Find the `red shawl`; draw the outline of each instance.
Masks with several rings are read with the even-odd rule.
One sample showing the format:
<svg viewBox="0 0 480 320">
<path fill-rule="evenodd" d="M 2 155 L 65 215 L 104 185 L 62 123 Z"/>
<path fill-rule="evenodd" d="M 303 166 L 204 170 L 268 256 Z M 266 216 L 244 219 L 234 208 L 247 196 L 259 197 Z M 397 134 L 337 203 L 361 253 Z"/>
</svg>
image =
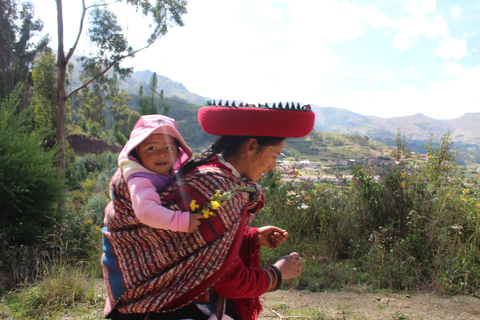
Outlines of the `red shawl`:
<svg viewBox="0 0 480 320">
<path fill-rule="evenodd" d="M 197 232 L 189 234 L 151 228 L 139 222 L 134 215 L 127 186 L 119 169 L 111 180 L 111 194 L 112 202 L 107 206 L 104 221 L 104 254 L 102 261 L 108 296 L 105 312 L 106 317 L 114 308 L 123 313 L 165 312 L 177 309 L 189 303 L 215 283 L 228 269 L 232 264 L 239 251 L 247 221 L 248 212 L 257 212 L 263 205 L 264 200 L 262 192 L 235 191 L 234 196 L 216 211 L 216 215 L 207 219 L 202 219 L 202 224 Z M 258 186 L 253 182 L 236 178 L 229 170 L 217 165 L 203 167 L 193 171 L 166 189 L 162 194 L 162 204 L 170 209 L 179 210 L 189 210 L 190 203 L 194 198 L 201 207 L 219 189 L 221 193 L 232 190 L 237 186 L 252 186 L 258 191 Z"/>
</svg>

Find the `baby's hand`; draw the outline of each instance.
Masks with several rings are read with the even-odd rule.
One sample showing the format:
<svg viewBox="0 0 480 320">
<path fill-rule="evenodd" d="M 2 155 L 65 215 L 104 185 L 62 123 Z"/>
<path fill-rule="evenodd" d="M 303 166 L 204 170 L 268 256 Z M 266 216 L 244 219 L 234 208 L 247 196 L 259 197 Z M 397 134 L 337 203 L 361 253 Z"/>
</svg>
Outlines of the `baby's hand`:
<svg viewBox="0 0 480 320">
<path fill-rule="evenodd" d="M 202 219 L 205 217 L 201 214 L 190 214 L 190 219 L 189 224 L 188 233 L 192 233 L 198 230 L 200 223 L 201 225 L 200 219 Z"/>
</svg>

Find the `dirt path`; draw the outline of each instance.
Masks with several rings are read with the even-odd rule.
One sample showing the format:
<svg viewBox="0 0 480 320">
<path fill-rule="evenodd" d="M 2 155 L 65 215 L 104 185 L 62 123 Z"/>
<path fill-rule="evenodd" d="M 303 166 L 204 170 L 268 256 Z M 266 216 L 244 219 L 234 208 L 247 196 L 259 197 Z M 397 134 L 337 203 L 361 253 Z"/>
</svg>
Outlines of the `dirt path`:
<svg viewBox="0 0 480 320">
<path fill-rule="evenodd" d="M 460 319 L 467 320 L 480 319 L 480 299 L 470 296 L 441 297 L 434 294 L 430 295 L 424 293 L 412 294 L 378 294 L 346 292 L 304 293 L 297 291 L 279 291 L 265 294 L 262 298 L 264 309 L 259 319 L 331 319 L 431 319 Z"/>
<path fill-rule="evenodd" d="M 435 320 L 439 319 L 458 320 L 480 320 L 480 299 L 472 296 L 457 296 L 449 297 L 423 293 L 399 294 L 340 292 L 334 292 L 312 293 L 293 290 L 289 291 L 281 290 L 264 294 L 261 299 L 264 309 L 258 320 L 291 319 L 316 319 L 329 320 L 333 319 L 378 320 L 401 320 L 405 319 L 414 320 Z M 97 279 L 96 286 L 96 292 L 104 297 L 105 293 L 103 281 Z M 97 313 L 98 319 L 102 319 L 102 309 L 98 308 Z M 77 319 L 68 317 L 63 319 Z"/>
</svg>

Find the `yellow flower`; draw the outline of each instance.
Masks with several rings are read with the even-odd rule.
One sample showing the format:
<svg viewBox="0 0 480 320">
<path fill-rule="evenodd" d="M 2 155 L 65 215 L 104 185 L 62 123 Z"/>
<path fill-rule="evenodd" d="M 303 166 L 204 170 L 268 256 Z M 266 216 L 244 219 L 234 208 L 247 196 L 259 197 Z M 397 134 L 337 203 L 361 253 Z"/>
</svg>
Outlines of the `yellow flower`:
<svg viewBox="0 0 480 320">
<path fill-rule="evenodd" d="M 324 188 L 326 189 L 327 188 L 327 184 L 324 184 Z"/>
<path fill-rule="evenodd" d="M 434 156 L 430 154 L 429 156 L 428 154 L 428 158 L 432 158 Z"/>
<path fill-rule="evenodd" d="M 311 200 L 312 200 L 310 196 L 307 196 L 306 199 L 307 202 L 311 202 Z"/>
<path fill-rule="evenodd" d="M 197 203 L 196 205 L 196 200 L 192 200 L 190 204 L 191 211 L 194 211 L 200 207 Z"/>
<path fill-rule="evenodd" d="M 446 196 L 446 197 L 450 197 L 451 194 L 449 192 Z"/>
<path fill-rule="evenodd" d="M 477 207 L 480 206 L 480 203 L 477 203 L 476 205 Z"/>
<path fill-rule="evenodd" d="M 399 185 L 403 188 L 405 185 L 405 183 L 403 182 Z"/>
<path fill-rule="evenodd" d="M 406 173 L 404 172 L 403 171 L 401 175 L 403 179 L 404 178 L 406 177 Z"/>
<path fill-rule="evenodd" d="M 214 215 L 214 213 L 207 209 L 203 209 L 202 212 L 202 213 L 205 218 L 209 218 L 209 217 Z"/>
<path fill-rule="evenodd" d="M 471 193 L 470 192 L 469 188 L 465 189 L 461 192 L 465 194 L 467 193 Z"/>
<path fill-rule="evenodd" d="M 321 193 L 321 191 L 318 187 L 317 189 L 317 193 Z"/>
<path fill-rule="evenodd" d="M 91 224 L 94 222 L 90 219 L 89 219 L 85 221 L 84 224 Z"/>
<path fill-rule="evenodd" d="M 276 184 L 280 184 L 281 182 L 280 181 L 276 181 Z"/>
<path fill-rule="evenodd" d="M 462 200 L 462 201 L 466 199 L 462 196 L 462 197 L 459 198 Z"/>
<path fill-rule="evenodd" d="M 211 205 L 213 210 L 216 210 L 219 206 L 220 208 L 220 203 L 217 201 L 211 201 Z"/>
<path fill-rule="evenodd" d="M 216 198 L 221 199 L 223 197 L 222 194 L 218 193 L 221 191 L 217 190 L 216 193 L 211 196 L 210 195 L 210 200 L 214 200 Z"/>
</svg>

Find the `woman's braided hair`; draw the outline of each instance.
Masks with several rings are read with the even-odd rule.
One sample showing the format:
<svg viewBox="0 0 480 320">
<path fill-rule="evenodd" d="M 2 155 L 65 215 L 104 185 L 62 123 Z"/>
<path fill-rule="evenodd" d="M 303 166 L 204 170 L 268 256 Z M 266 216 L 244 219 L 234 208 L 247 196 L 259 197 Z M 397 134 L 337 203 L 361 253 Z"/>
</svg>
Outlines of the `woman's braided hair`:
<svg viewBox="0 0 480 320">
<path fill-rule="evenodd" d="M 270 137 L 238 136 L 223 136 L 208 148 L 204 150 L 198 155 L 185 164 L 177 173 L 175 176 L 176 180 L 183 175 L 191 170 L 204 164 L 209 161 L 212 157 L 222 152 L 224 156 L 229 156 L 237 154 L 239 149 L 240 145 L 249 139 L 252 138 L 256 139 L 261 149 L 268 146 L 273 146 L 278 144 L 282 142 L 286 138 L 280 137 Z"/>
</svg>

